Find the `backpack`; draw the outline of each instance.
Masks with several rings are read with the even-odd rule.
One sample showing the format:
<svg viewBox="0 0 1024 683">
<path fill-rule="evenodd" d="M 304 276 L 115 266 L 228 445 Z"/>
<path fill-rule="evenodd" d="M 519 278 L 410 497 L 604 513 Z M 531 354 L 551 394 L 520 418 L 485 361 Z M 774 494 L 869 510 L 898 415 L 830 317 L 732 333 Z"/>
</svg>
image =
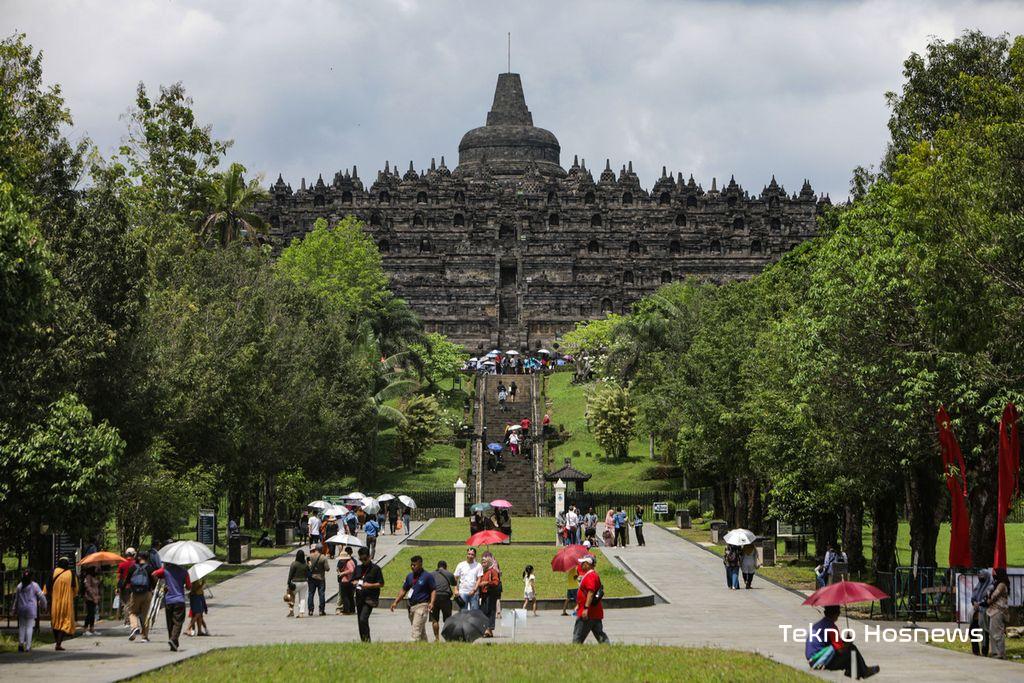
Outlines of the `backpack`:
<svg viewBox="0 0 1024 683">
<path fill-rule="evenodd" d="M 141 565 L 136 565 L 132 572 L 129 581 L 131 589 L 133 593 L 145 593 L 151 590 L 150 576 L 145 567 Z"/>
</svg>

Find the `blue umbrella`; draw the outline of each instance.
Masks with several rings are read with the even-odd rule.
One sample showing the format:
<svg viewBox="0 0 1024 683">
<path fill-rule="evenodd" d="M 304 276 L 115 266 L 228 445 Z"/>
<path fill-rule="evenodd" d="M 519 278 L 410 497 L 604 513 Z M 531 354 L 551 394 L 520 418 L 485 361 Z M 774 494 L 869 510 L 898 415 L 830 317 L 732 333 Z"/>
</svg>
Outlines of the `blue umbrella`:
<svg viewBox="0 0 1024 683">
<path fill-rule="evenodd" d="M 490 443 L 487 447 L 491 452 L 498 453 L 503 450 L 503 445 L 499 443 Z"/>
</svg>

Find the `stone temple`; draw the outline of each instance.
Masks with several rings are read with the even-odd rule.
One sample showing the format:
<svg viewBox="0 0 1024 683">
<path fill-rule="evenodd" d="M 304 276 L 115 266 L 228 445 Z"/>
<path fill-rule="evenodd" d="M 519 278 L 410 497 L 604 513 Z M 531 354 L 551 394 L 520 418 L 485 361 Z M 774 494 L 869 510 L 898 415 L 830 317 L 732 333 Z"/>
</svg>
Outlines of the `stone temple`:
<svg viewBox="0 0 1024 683">
<path fill-rule="evenodd" d="M 271 200 L 260 209 L 270 221 L 274 241 L 280 245 L 307 232 L 321 216 L 333 223 L 350 214 L 358 217 L 379 247 L 395 293 L 409 302 L 429 331 L 437 331 L 475 351 L 494 348 L 540 349 L 582 320 L 628 311 L 633 303 L 665 284 L 688 277 L 718 283 L 752 276 L 794 246 L 816 234 L 816 216 L 830 200 L 827 196 L 817 197 L 806 180 L 799 193 L 790 195 L 774 179 L 757 194 L 748 193 L 732 179 L 720 189 L 715 178 L 707 191 L 693 179 L 665 172 L 649 190 L 643 187 L 630 162 L 615 173 L 607 160 L 597 176 L 576 156 L 567 171 L 562 167 L 559 143 L 553 132 L 534 126 L 518 73 L 500 74 L 485 125 L 466 132 L 459 145 L 459 162 L 454 170 L 432 160 L 429 169 L 417 171 L 411 163 L 404 173 L 388 162 L 367 188 L 355 168 L 337 172 L 329 184 L 320 178 L 296 191 L 280 177 L 270 188 Z"/>
</svg>

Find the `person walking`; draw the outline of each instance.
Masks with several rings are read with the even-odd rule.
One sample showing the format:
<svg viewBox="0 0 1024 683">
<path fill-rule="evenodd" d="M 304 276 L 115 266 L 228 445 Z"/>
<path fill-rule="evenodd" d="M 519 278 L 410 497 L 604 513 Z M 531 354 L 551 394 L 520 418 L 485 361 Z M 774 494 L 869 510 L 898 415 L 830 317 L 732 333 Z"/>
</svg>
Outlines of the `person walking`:
<svg viewBox="0 0 1024 683">
<path fill-rule="evenodd" d="M 563 511 L 556 512 L 555 520 L 557 537 L 557 542 L 562 545 L 566 545 L 568 542 L 566 523 L 567 514 Z"/>
<path fill-rule="evenodd" d="M 339 554 L 337 565 L 338 591 L 339 596 L 335 614 L 348 615 L 354 614 L 354 590 L 353 577 L 356 565 L 351 553 L 351 548 L 346 546 Z"/>
<path fill-rule="evenodd" d="M 592 545 L 596 544 L 596 534 L 598 519 L 593 507 L 589 507 L 586 514 L 583 515 L 582 522 L 582 526 L 584 530 L 584 540 L 590 541 Z"/>
<path fill-rule="evenodd" d="M 569 569 L 566 573 L 566 597 L 564 601 L 561 616 L 569 616 L 567 610 L 570 603 L 575 604 L 578 595 L 579 579 L 578 565 Z"/>
<path fill-rule="evenodd" d="M 643 547 L 645 546 L 645 541 L 643 531 L 644 522 L 643 518 L 644 510 L 642 506 L 636 506 L 633 519 L 633 524 L 638 546 Z"/>
<path fill-rule="evenodd" d="M 603 544 L 607 547 L 612 547 L 617 539 L 615 534 L 614 523 L 614 509 L 609 508 L 604 519 L 604 529 L 602 535 Z"/>
<path fill-rule="evenodd" d="M 499 404 L 499 408 L 501 412 L 507 412 L 508 408 L 506 402 L 508 394 L 506 389 L 503 385 L 499 385 L 497 396 Z"/>
<path fill-rule="evenodd" d="M 407 506 L 403 506 L 402 511 L 402 521 L 404 532 L 406 536 L 410 535 L 411 531 L 411 509 Z"/>
<path fill-rule="evenodd" d="M 328 560 L 320 551 L 320 546 L 311 546 L 309 557 L 309 574 L 308 585 L 309 589 L 308 602 L 308 609 L 310 616 L 313 616 L 317 593 L 319 593 L 319 616 L 326 616 L 325 608 L 326 604 L 325 597 L 325 580 L 329 567 Z"/>
<path fill-rule="evenodd" d="M 12 609 L 17 619 L 18 627 L 18 652 L 27 652 L 31 650 L 34 629 L 37 622 L 40 610 L 46 611 L 47 601 L 45 593 L 36 582 L 32 580 L 31 574 L 27 569 L 23 574 L 14 594 Z"/>
<path fill-rule="evenodd" d="M 993 587 L 993 577 L 990 569 L 981 569 L 978 573 L 978 580 L 971 594 L 972 611 L 969 625 L 969 629 L 973 632 L 973 629 L 980 629 L 982 634 L 981 642 L 975 642 L 972 638 L 972 654 L 988 657 L 990 648 L 989 625 L 987 613 L 988 603 L 988 597 Z"/>
<path fill-rule="evenodd" d="M 389 529 L 391 535 L 395 535 L 399 513 L 397 504 L 393 501 L 388 503 L 387 508 L 387 514 Z"/>
<path fill-rule="evenodd" d="M 523 610 L 527 610 L 532 602 L 533 615 L 537 617 L 536 579 L 532 565 L 526 565 L 523 572 L 524 596 Z"/>
<path fill-rule="evenodd" d="M 1006 568 L 993 569 L 993 576 L 994 586 L 988 596 L 988 607 L 986 612 L 989 620 L 990 656 L 994 658 L 1006 659 L 1005 648 L 1006 626 L 1008 615 L 1009 582 Z"/>
<path fill-rule="evenodd" d="M 596 559 L 594 555 L 588 553 L 578 560 L 581 577 L 576 602 L 576 619 L 573 630 L 573 643 L 582 644 L 589 634 L 593 634 L 598 643 L 606 644 L 610 641 L 603 628 L 603 600 L 604 594 L 603 587 L 596 569 Z"/>
<path fill-rule="evenodd" d="M 90 565 L 85 568 L 82 582 L 84 589 L 83 595 L 86 612 L 84 623 L 84 629 L 86 634 L 91 635 L 96 635 L 95 626 L 97 612 L 101 598 L 101 588 L 100 579 L 95 565 Z"/>
<path fill-rule="evenodd" d="M 740 570 L 742 573 L 746 589 L 751 589 L 753 579 L 756 573 L 758 566 L 758 556 L 755 548 L 752 543 L 743 547 L 740 559 Z"/>
<path fill-rule="evenodd" d="M 568 511 L 565 516 L 565 521 L 567 540 L 567 544 L 571 545 L 579 543 L 579 516 L 575 506 L 570 506 Z"/>
<path fill-rule="evenodd" d="M 367 549 L 372 560 L 375 556 L 375 549 L 380 529 L 375 517 L 369 517 L 364 525 L 363 529 L 366 537 Z"/>
<path fill-rule="evenodd" d="M 166 561 L 162 567 L 153 573 L 153 579 L 163 579 L 165 583 L 164 602 L 164 609 L 168 634 L 168 644 L 172 652 L 178 651 L 180 634 L 184 623 L 186 607 L 185 607 L 187 591 L 191 588 L 191 581 L 186 568 Z"/>
<path fill-rule="evenodd" d="M 305 553 L 302 549 L 298 549 L 294 561 L 290 564 L 287 582 L 286 601 L 289 605 L 288 617 L 301 618 L 306 610 L 306 600 L 308 585 L 309 568 Z"/>
<path fill-rule="evenodd" d="M 620 546 L 629 546 L 629 522 L 628 515 L 621 506 L 617 508 L 616 517 L 621 537 Z"/>
<path fill-rule="evenodd" d="M 131 592 L 128 580 L 131 570 L 134 569 L 136 552 L 133 547 L 128 547 L 125 551 L 124 555 L 125 559 L 117 565 L 117 582 L 116 586 L 119 597 L 122 620 L 124 626 L 130 629 L 129 607 Z"/>
<path fill-rule="evenodd" d="M 433 573 L 435 588 L 434 606 L 430 611 L 429 617 L 436 642 L 440 641 L 440 626 L 452 615 L 452 602 L 453 594 L 452 589 L 456 584 L 456 577 L 447 569 L 447 563 L 441 559 L 437 564 L 437 568 Z"/>
<path fill-rule="evenodd" d="M 740 554 L 737 547 L 732 545 L 727 545 L 723 558 L 723 562 L 726 572 L 727 587 L 730 589 L 739 590 L 739 580 Z"/>
<path fill-rule="evenodd" d="M 517 384 L 513 379 L 510 383 L 508 390 L 509 396 L 512 403 L 515 403 L 516 399 L 517 389 Z"/>
<path fill-rule="evenodd" d="M 327 555 L 330 559 L 334 559 L 336 543 L 329 542 L 329 539 L 339 533 L 339 525 L 336 517 L 330 516 L 325 519 L 321 525 L 321 536 L 328 549 Z"/>
<path fill-rule="evenodd" d="M 480 609 L 488 618 L 488 627 L 483 634 L 485 638 L 492 638 L 497 608 L 497 602 L 500 597 L 500 576 L 493 557 L 485 555 L 482 560 L 483 573 L 479 581 L 480 599 Z"/>
<path fill-rule="evenodd" d="M 354 511 L 350 510 L 344 515 L 344 522 L 348 534 L 355 536 L 357 531 L 358 519 Z"/>
<path fill-rule="evenodd" d="M 143 643 L 149 642 L 148 636 L 149 626 L 147 619 L 152 598 L 152 593 L 155 583 L 152 574 L 153 570 L 148 561 L 149 557 L 145 552 L 136 554 L 136 563 L 129 574 L 128 581 L 130 593 L 129 614 L 131 629 L 128 640 L 133 641 L 141 634 Z"/>
<path fill-rule="evenodd" d="M 51 615 L 50 619 L 56 645 L 55 650 L 64 650 L 62 643 L 67 637 L 74 637 L 76 630 L 74 608 L 74 599 L 78 592 L 78 583 L 70 567 L 70 563 L 67 557 L 61 557 L 52 575 L 50 584 L 47 591 Z"/>
<path fill-rule="evenodd" d="M 188 636 L 210 636 L 206 622 L 205 617 L 208 611 L 208 606 L 205 597 L 205 579 L 198 580 L 200 581 L 193 582 L 189 590 L 189 612 L 190 622 L 186 632 Z"/>
<path fill-rule="evenodd" d="M 309 515 L 308 511 L 303 511 L 299 519 L 297 530 L 297 537 L 301 543 L 308 543 L 309 519 Z"/>
<path fill-rule="evenodd" d="M 371 639 L 369 620 L 373 610 L 379 603 L 380 590 L 384 585 L 384 578 L 380 567 L 372 562 L 368 552 L 364 547 L 358 550 L 359 563 L 354 573 L 357 616 L 358 628 L 361 641 L 370 643 Z"/>
<path fill-rule="evenodd" d="M 390 606 L 390 611 L 394 612 L 399 602 L 408 595 L 407 606 L 409 619 L 411 626 L 411 640 L 416 641 L 428 641 L 426 627 L 431 611 L 433 611 L 436 597 L 436 583 L 432 573 L 424 571 L 422 557 L 416 554 L 410 560 L 410 572 L 406 577 L 402 588 Z"/>
<path fill-rule="evenodd" d="M 386 523 L 386 506 L 380 506 L 375 517 L 377 523 L 378 531 L 378 535 L 382 534 Z"/>
<path fill-rule="evenodd" d="M 463 604 L 463 611 L 475 609 L 480 609 L 479 582 L 484 572 L 483 568 L 476 560 L 476 547 L 469 547 L 467 551 L 466 560 L 459 563 L 455 568 L 454 576 L 458 581 L 458 591 Z"/>
<path fill-rule="evenodd" d="M 319 546 L 321 542 L 321 521 L 318 515 L 315 513 L 310 514 L 307 521 L 307 525 L 310 545 L 315 545 Z"/>
</svg>

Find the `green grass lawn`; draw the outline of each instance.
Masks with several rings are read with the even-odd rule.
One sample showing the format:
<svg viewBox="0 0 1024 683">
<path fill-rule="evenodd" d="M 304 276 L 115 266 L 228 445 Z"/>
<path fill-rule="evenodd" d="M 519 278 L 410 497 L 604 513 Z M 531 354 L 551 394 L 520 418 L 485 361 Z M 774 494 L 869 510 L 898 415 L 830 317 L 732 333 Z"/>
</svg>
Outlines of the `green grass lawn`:
<svg viewBox="0 0 1024 683">
<path fill-rule="evenodd" d="M 503 601 L 515 602 L 522 599 L 523 593 L 522 571 L 527 564 L 532 565 L 537 579 L 536 586 L 538 598 L 565 598 L 566 578 L 564 573 L 554 572 L 549 565 L 557 550 L 557 547 L 523 546 L 519 547 L 495 545 L 489 547 L 502 569 Z M 413 555 L 423 556 L 424 567 L 430 570 L 435 569 L 439 560 L 446 560 L 450 571 L 454 572 L 456 565 L 466 557 L 466 546 L 462 545 L 447 546 L 432 546 L 404 549 L 384 567 L 385 586 L 381 593 L 386 597 L 396 596 L 409 570 L 409 560 Z M 621 570 L 610 565 L 603 556 L 598 556 L 598 569 L 608 597 L 636 596 L 639 592 L 626 578 Z M 481 553 L 489 548 L 481 545 L 477 552 Z"/>
<path fill-rule="evenodd" d="M 145 683 L 172 679 L 202 682 L 269 680 L 324 679 L 364 669 L 376 680 L 399 681 L 473 680 L 483 675 L 505 681 L 649 681 L 810 681 L 815 679 L 805 673 L 754 654 L 707 648 L 685 648 L 658 646 L 613 645 L 579 661 L 567 660 L 566 644 L 504 644 L 483 649 L 475 644 L 449 643 L 441 645 L 422 643 L 336 643 L 326 648 L 321 644 L 296 644 L 220 649 L 143 675 L 136 679 Z"/>
<path fill-rule="evenodd" d="M 535 517 L 512 517 L 512 542 L 550 542 L 554 547 L 555 539 L 555 528 L 554 519 L 550 517 L 539 518 Z M 469 518 L 441 518 L 435 520 L 417 537 L 424 540 L 447 541 L 462 543 L 469 537 Z"/>
<path fill-rule="evenodd" d="M 572 372 L 559 372 L 548 376 L 547 388 L 548 413 L 554 426 L 563 428 L 571 435 L 565 443 L 549 448 L 549 462 L 553 468 L 560 467 L 566 458 L 571 458 L 574 467 L 592 475 L 585 488 L 593 491 L 626 490 L 669 490 L 681 488 L 682 482 L 676 478 L 665 478 L 658 470 L 658 464 L 650 459 L 647 440 L 638 438 L 631 440 L 628 457 L 621 459 L 605 458 L 603 449 L 588 431 L 585 416 L 587 397 L 594 385 L 576 385 L 571 383 Z M 579 457 L 572 455 L 578 450 Z"/>
<path fill-rule="evenodd" d="M 16 652 L 18 648 L 18 640 L 16 620 L 12 620 L 13 630 L 0 633 L 0 653 Z M 55 642 L 53 636 L 53 632 L 48 628 L 43 628 L 34 630 L 32 641 L 32 645 L 33 649 L 42 646 L 51 645 Z"/>
<path fill-rule="evenodd" d="M 1020 665 L 1024 665 L 1024 640 L 1020 639 L 1011 639 L 1007 638 L 1005 642 L 1005 652 L 1008 660 L 1016 663 Z M 970 654 L 972 651 L 970 642 L 939 642 L 929 641 L 929 644 L 933 646 Z"/>
</svg>

